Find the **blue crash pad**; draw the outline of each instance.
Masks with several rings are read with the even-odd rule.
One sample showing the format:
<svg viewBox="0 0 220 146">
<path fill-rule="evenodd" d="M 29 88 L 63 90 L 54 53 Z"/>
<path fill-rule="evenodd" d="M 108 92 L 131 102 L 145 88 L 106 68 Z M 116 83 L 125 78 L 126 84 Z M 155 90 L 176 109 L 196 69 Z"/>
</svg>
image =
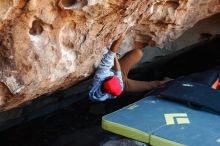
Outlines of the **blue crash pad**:
<svg viewBox="0 0 220 146">
<path fill-rule="evenodd" d="M 182 104 L 177 103 L 170 101 L 164 100 L 151 96 L 143 99 L 135 103 L 115 112 L 110 114 L 103 117 L 102 122 L 102 127 L 106 130 L 120 135 L 150 144 L 154 146 L 177 146 L 181 145 L 196 146 L 220 146 L 220 116 L 211 113 L 200 111 L 195 110 L 188 107 Z"/>
</svg>

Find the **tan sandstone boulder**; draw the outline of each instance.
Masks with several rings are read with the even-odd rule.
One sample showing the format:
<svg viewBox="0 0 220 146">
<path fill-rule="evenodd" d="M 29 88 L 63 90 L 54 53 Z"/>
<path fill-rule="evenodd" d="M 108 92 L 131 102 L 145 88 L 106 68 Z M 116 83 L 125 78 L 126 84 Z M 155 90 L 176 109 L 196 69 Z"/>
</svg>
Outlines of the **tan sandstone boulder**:
<svg viewBox="0 0 220 146">
<path fill-rule="evenodd" d="M 71 85 L 76 84 L 81 80 L 87 78 L 94 70 L 94 64 L 97 64 L 101 58 L 106 48 L 114 40 L 128 27 L 132 27 L 136 40 L 147 42 L 149 45 L 162 47 L 168 42 L 177 39 L 184 32 L 195 25 L 198 21 L 220 12 L 220 0 L 0 0 L 0 95 L 0 106 L 4 110 L 17 106 L 25 101 L 35 98 L 43 94 L 67 87 Z"/>
</svg>

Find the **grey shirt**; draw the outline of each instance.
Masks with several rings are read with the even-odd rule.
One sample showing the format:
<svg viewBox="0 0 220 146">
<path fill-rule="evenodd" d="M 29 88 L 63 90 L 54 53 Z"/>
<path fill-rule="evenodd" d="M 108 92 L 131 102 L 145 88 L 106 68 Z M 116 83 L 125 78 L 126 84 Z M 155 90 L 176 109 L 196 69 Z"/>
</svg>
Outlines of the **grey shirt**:
<svg viewBox="0 0 220 146">
<path fill-rule="evenodd" d="M 115 71 L 111 69 L 114 65 L 114 61 L 115 53 L 110 50 L 105 54 L 98 67 L 94 77 L 92 87 L 89 93 L 89 96 L 92 101 L 104 101 L 108 99 L 113 99 L 117 97 L 105 92 L 103 92 L 101 90 L 103 82 L 109 77 L 113 76 L 117 76 L 119 78 L 122 89 L 123 91 L 124 86 L 123 84 L 122 75 L 121 71 Z"/>
</svg>

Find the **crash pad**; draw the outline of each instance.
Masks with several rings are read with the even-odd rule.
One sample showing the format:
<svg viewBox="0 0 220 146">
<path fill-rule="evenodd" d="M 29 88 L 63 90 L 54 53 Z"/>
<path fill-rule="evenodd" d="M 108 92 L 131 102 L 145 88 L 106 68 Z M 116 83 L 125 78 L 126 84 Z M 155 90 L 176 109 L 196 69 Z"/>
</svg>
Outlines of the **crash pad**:
<svg viewBox="0 0 220 146">
<path fill-rule="evenodd" d="M 220 146 L 220 116 L 216 114 L 195 109 L 189 107 L 185 105 L 180 103 L 162 99 L 154 96 L 149 96 L 137 102 L 105 116 L 102 119 L 102 128 L 110 132 L 143 142 L 150 144 L 154 146 L 178 146 L 182 145 L 193 146 L 197 145 L 202 146 Z"/>
</svg>

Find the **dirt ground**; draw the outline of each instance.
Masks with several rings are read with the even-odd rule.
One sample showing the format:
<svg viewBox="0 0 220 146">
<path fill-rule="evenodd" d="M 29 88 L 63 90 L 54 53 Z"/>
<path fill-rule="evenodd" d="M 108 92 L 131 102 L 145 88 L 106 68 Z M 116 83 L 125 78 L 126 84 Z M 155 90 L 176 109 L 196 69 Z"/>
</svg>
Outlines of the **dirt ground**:
<svg viewBox="0 0 220 146">
<path fill-rule="evenodd" d="M 109 101 L 102 103 L 91 103 L 88 99 L 84 99 L 64 109 L 35 120 L 11 128 L 5 131 L 0 134 L 0 139 L 1 145 L 6 146 L 97 146 L 105 143 L 105 141 L 122 139 L 121 137 L 117 137 L 101 129 L 100 125 L 101 123 L 101 117 L 106 114 L 121 108 L 139 99 L 137 98 L 133 98 L 121 97 L 118 99 L 113 101 Z"/>
</svg>

